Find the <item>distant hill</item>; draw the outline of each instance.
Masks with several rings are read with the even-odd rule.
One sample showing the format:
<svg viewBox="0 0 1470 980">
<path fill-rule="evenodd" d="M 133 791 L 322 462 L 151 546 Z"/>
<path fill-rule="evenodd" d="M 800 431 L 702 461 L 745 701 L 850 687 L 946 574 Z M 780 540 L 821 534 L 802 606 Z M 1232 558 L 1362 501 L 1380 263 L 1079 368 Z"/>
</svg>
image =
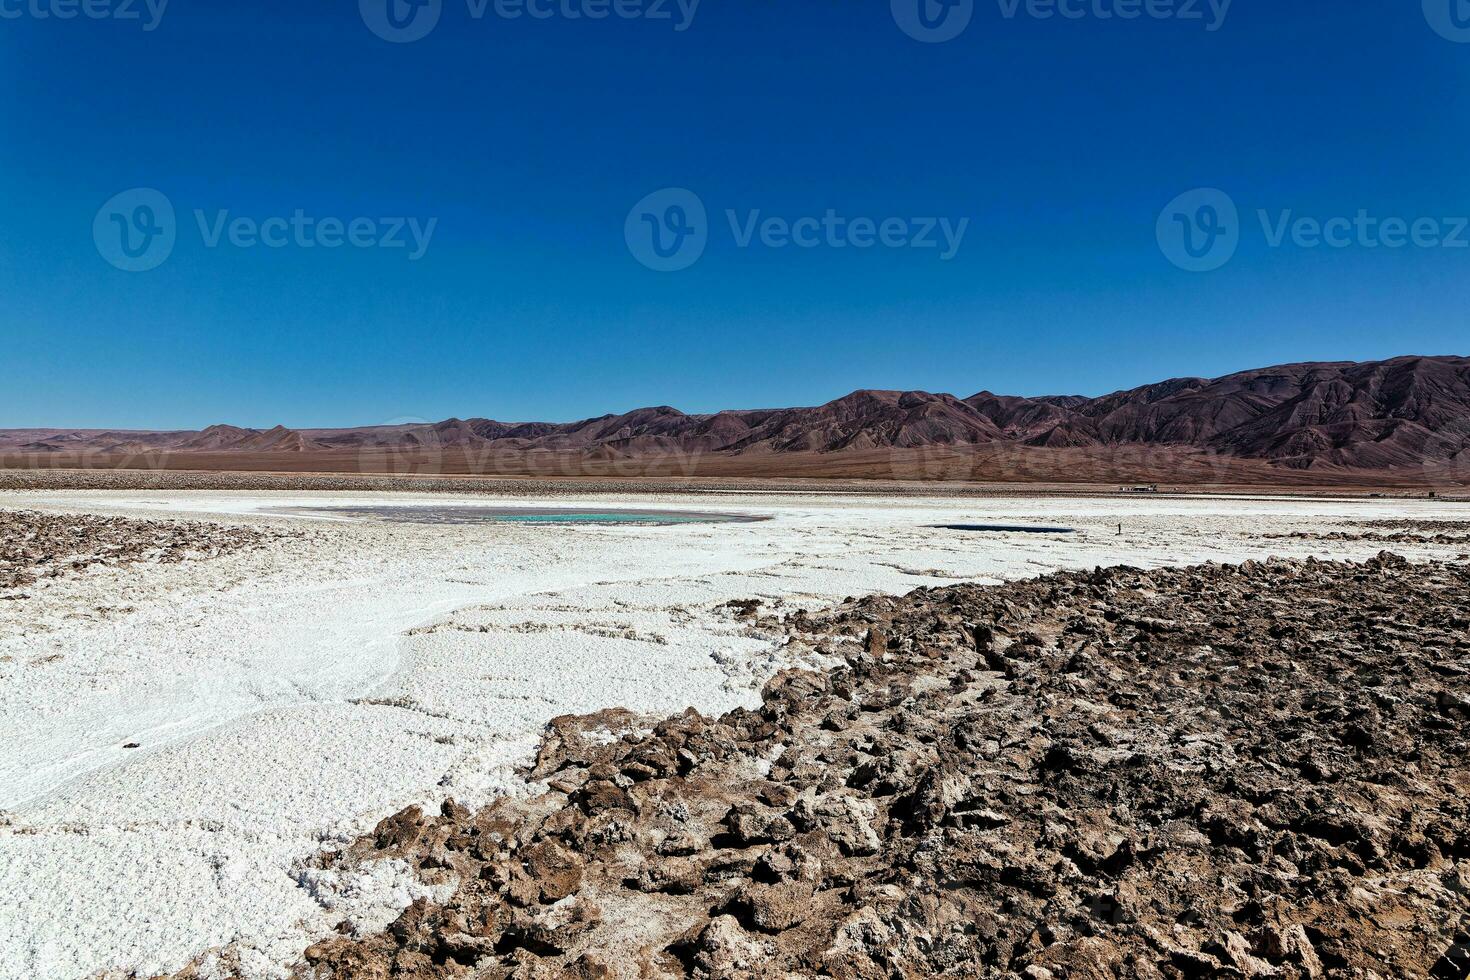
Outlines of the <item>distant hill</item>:
<svg viewBox="0 0 1470 980">
<path fill-rule="evenodd" d="M 1068 450 L 1092 459 L 1101 451 L 1147 447 L 1259 461 L 1283 470 L 1391 470 L 1440 464 L 1453 467 L 1470 466 L 1470 358 L 1455 356 L 1406 356 L 1378 362 L 1301 363 L 1251 370 L 1214 379 L 1178 378 L 1094 398 L 1081 396 L 1017 397 L 981 392 L 967 398 L 917 391 L 860 390 L 818 407 L 730 411 L 692 416 L 665 405 L 571 423 L 504 423 L 481 418 L 369 428 L 291 430 L 279 426 L 266 431 L 219 424 L 198 432 L 138 432 L 91 430 L 0 430 L 0 451 L 13 466 L 17 457 L 90 454 L 300 454 L 327 457 L 343 453 L 418 453 L 458 449 L 506 458 L 537 453 L 588 459 L 651 459 L 674 456 L 769 457 L 767 470 L 780 471 L 780 457 L 845 454 L 866 458 L 876 451 L 1014 447 L 1032 450 Z"/>
</svg>

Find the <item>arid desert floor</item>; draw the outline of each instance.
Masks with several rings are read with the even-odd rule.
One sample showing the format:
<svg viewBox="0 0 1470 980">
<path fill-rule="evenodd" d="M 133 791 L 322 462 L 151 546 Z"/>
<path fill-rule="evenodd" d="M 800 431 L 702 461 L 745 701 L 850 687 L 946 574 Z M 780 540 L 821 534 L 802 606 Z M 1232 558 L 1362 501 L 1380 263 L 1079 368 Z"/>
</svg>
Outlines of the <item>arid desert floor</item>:
<svg viewBox="0 0 1470 980">
<path fill-rule="evenodd" d="M 0 978 L 167 973 L 220 949 L 246 977 L 279 976 L 341 923 L 360 936 L 381 930 L 415 900 L 444 901 L 453 888 L 398 858 L 324 866 L 321 851 L 346 847 L 403 807 L 479 806 L 544 790 L 523 775 L 551 718 L 616 707 L 652 717 L 760 706 L 762 686 L 782 668 L 831 664 L 780 626 L 800 611 L 821 614 L 852 598 L 970 582 L 1000 584 L 1060 571 L 1126 565 L 1149 569 L 1276 557 L 1365 560 L 1387 549 L 1413 562 L 1462 561 L 1470 550 L 1470 504 L 1425 500 L 1175 496 L 929 498 L 758 492 L 534 497 L 295 492 L 38 490 L 0 493 L 0 730 L 0 959 Z M 321 508 L 444 506 L 631 508 L 744 515 L 763 521 L 677 525 L 427 524 L 330 515 Z M 1073 534 L 966 530 L 977 523 L 1068 527 Z"/>
</svg>

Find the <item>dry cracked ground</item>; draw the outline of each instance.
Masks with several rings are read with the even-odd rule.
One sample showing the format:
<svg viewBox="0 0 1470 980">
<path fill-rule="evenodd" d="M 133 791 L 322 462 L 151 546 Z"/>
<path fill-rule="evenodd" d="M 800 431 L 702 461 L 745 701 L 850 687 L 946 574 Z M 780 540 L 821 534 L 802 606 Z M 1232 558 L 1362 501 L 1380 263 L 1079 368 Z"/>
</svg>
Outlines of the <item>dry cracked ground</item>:
<svg viewBox="0 0 1470 980">
<path fill-rule="evenodd" d="M 1409 563 L 1387 553 L 1364 564 L 1277 561 L 1144 572 L 1127 568 L 1068 574 L 997 587 L 956 586 L 849 602 L 832 613 L 767 622 L 831 658 L 830 671 L 788 671 L 770 681 L 760 709 L 650 720 L 616 710 L 552 722 L 531 774 L 546 792 L 473 811 L 450 802 L 434 815 L 410 807 L 323 863 L 344 867 L 400 857 L 453 897 L 415 902 L 380 934 L 334 936 L 305 950 L 296 974 L 313 978 L 915 977 L 1134 978 L 1252 977 L 1465 978 L 1470 971 L 1470 566 Z M 755 601 L 734 604 L 731 615 L 768 619 Z M 210 958 L 228 973 L 229 953 Z"/>
</svg>

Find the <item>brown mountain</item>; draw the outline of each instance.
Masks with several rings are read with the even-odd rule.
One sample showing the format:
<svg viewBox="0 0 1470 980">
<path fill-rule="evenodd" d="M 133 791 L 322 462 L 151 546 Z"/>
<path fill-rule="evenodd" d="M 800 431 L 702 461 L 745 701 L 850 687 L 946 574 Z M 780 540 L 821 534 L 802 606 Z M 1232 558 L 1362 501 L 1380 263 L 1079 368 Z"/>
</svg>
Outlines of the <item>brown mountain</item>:
<svg viewBox="0 0 1470 980">
<path fill-rule="evenodd" d="M 950 450 L 1062 451 L 1093 459 L 1110 452 L 1147 450 L 1261 461 L 1280 470 L 1397 470 L 1429 466 L 1470 467 L 1470 358 L 1406 356 L 1378 362 L 1301 363 L 1242 372 L 1215 379 L 1179 378 L 1094 398 L 1079 396 L 1016 397 L 981 392 L 965 399 L 919 391 L 858 391 L 820 406 L 688 415 L 666 405 L 571 423 L 504 423 L 481 418 L 353 429 L 257 430 L 217 424 L 199 432 L 128 432 L 95 430 L 0 430 L 0 450 L 11 463 L 60 454 L 302 454 L 317 456 L 458 452 L 499 459 L 537 455 L 606 460 L 701 456 L 734 457 L 799 457 Z"/>
</svg>

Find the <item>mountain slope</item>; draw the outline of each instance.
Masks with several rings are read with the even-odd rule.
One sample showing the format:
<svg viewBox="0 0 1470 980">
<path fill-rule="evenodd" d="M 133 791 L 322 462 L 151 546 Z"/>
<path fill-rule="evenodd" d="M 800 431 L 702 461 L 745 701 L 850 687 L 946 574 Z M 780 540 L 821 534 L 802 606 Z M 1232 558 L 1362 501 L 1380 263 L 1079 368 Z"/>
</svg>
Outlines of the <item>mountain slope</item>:
<svg viewBox="0 0 1470 980">
<path fill-rule="evenodd" d="M 452 450 L 490 454 L 560 453 L 602 458 L 648 458 L 694 454 L 761 455 L 853 453 L 1005 445 L 1055 450 L 1121 447 L 1175 448 L 1254 460 L 1294 469 L 1321 467 L 1376 470 L 1440 464 L 1470 465 L 1470 358 L 1406 356 L 1385 361 L 1300 363 L 1242 372 L 1215 379 L 1177 378 L 1095 398 L 1076 396 L 1018 397 L 983 391 L 964 399 L 920 391 L 860 390 L 817 407 L 729 411 L 691 416 L 665 405 L 570 423 L 505 423 L 482 418 L 338 430 L 249 429 L 217 424 L 199 432 L 135 432 L 35 429 L 0 431 L 0 452 L 33 455 L 68 453 L 299 453 L 340 451 L 390 453 Z"/>
</svg>

